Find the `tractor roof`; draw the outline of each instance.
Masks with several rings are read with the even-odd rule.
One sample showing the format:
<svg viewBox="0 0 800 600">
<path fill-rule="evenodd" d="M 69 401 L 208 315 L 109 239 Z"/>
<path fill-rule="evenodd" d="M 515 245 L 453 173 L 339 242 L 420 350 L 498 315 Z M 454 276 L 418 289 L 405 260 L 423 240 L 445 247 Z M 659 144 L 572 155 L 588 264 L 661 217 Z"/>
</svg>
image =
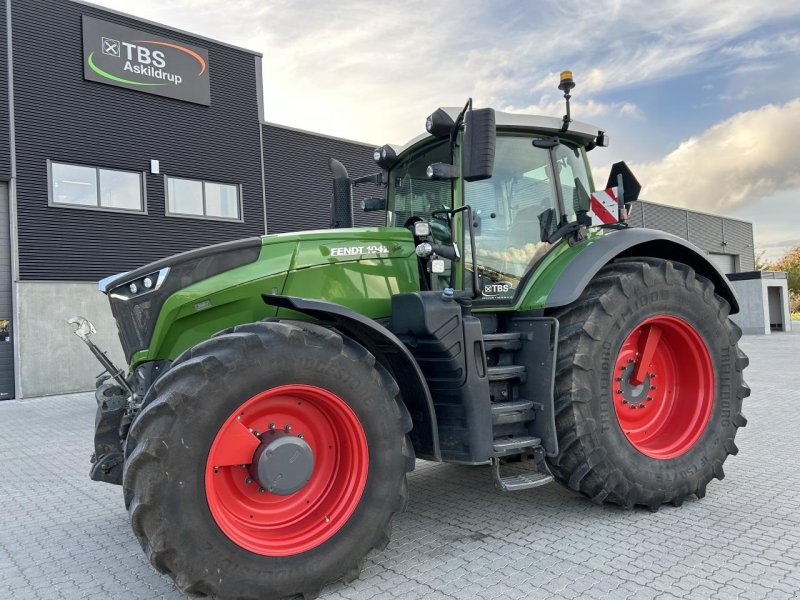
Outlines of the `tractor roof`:
<svg viewBox="0 0 800 600">
<path fill-rule="evenodd" d="M 509 130 L 518 129 L 535 130 L 547 134 L 560 135 L 568 139 L 572 139 L 583 144 L 588 144 L 596 138 L 601 129 L 593 125 L 577 121 L 571 121 L 567 133 L 561 133 L 563 122 L 561 118 L 548 116 L 521 114 L 499 111 L 495 111 L 496 124 L 497 130 Z M 402 146 L 394 146 L 398 155 L 407 150 L 421 141 L 433 137 L 427 132 L 414 138 Z M 458 107 L 442 107 L 454 120 L 462 109 Z"/>
</svg>

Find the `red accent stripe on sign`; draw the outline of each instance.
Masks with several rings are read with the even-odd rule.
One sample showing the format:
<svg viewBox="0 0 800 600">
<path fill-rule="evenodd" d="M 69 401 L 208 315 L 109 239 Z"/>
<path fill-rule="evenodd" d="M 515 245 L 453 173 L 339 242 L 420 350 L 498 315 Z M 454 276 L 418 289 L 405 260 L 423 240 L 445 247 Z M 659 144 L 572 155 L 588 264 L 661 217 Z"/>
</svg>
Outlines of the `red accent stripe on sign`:
<svg viewBox="0 0 800 600">
<path fill-rule="evenodd" d="M 618 219 L 611 213 L 608 210 L 605 206 L 592 195 L 591 198 L 591 208 L 594 213 L 604 224 L 608 224 L 612 223 L 617 222 Z"/>
</svg>

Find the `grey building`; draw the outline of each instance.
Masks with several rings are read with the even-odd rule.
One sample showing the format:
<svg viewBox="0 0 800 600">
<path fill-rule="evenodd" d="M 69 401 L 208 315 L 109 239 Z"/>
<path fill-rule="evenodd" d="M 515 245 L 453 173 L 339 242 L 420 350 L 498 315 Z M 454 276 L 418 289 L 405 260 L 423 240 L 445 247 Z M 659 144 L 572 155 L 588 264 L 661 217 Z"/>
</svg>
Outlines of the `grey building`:
<svg viewBox="0 0 800 600">
<path fill-rule="evenodd" d="M 271 232 L 326 226 L 331 183 L 327 165 L 330 157 L 338 157 L 359 173 L 375 169 L 364 145 L 264 123 L 260 54 L 81 2 L 66 0 L 6 0 L 0 11 L 0 33 L 6 50 L 0 53 L 0 239 L 0 399 L 86 389 L 98 372 L 95 364 L 65 322 L 74 315 L 92 316 L 98 327 L 97 342 L 123 363 L 114 321 L 96 282 L 101 278 L 198 246 L 251 236 Z"/>
</svg>

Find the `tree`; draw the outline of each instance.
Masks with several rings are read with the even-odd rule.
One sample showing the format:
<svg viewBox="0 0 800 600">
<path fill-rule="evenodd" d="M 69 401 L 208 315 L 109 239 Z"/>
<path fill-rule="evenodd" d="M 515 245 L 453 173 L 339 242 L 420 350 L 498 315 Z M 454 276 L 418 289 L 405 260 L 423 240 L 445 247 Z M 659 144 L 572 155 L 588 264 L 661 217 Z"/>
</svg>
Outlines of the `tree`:
<svg viewBox="0 0 800 600">
<path fill-rule="evenodd" d="M 791 250 L 782 258 L 773 264 L 769 266 L 768 270 L 773 271 L 783 271 L 787 273 L 791 307 L 792 312 L 800 312 L 800 245 Z"/>
</svg>

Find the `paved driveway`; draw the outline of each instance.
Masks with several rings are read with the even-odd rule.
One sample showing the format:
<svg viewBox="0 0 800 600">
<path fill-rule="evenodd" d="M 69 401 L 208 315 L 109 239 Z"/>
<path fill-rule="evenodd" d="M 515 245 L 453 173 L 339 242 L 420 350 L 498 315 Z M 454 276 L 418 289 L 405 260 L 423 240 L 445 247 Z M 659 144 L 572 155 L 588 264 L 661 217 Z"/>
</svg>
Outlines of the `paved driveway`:
<svg viewBox="0 0 800 600">
<path fill-rule="evenodd" d="M 361 579 L 350 585 L 334 584 L 323 590 L 326 599 L 411 598 L 710 598 L 800 598 L 800 393 L 800 322 L 795 333 L 745 337 L 742 345 L 752 360 L 746 376 L 753 390 L 744 411 L 750 423 L 736 438 L 741 452 L 725 464 L 726 479 L 710 483 L 706 499 L 689 501 L 680 508 L 666 506 L 656 513 L 596 506 L 556 484 L 522 492 L 504 494 L 494 489 L 489 468 L 472 468 L 419 462 L 409 481 L 411 500 L 408 512 L 396 519 L 391 545 L 368 558 Z M 118 487 L 91 482 L 87 477 L 95 405 L 91 394 L 71 395 L 0 403 L 0 599 L 113 598 L 182 598 L 168 578 L 158 575 L 148 564 L 131 533 Z"/>
</svg>

